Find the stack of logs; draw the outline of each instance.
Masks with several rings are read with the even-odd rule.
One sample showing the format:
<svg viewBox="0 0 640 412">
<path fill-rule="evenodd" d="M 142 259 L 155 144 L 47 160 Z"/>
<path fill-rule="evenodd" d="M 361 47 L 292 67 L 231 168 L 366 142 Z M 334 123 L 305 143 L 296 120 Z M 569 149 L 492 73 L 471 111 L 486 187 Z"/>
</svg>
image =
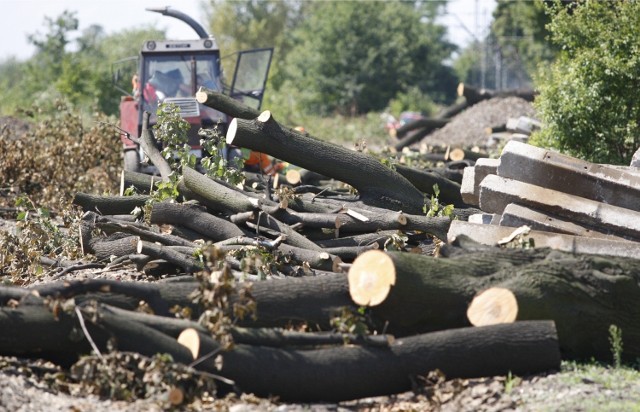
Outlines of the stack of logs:
<svg viewBox="0 0 640 412">
<path fill-rule="evenodd" d="M 226 137 L 227 143 L 263 152 L 316 173 L 351 185 L 359 194 L 307 185 L 273 193 L 272 181 L 240 189 L 184 166 L 178 187 L 183 202 L 147 202 L 150 196 L 95 196 L 78 193 L 74 201 L 86 211 L 80 230 L 83 249 L 102 262 L 131 262 L 158 281 L 127 282 L 99 279 L 60 282 L 26 288 L 0 287 L 0 354 L 69 360 L 92 349 L 104 351 L 109 341 L 120 350 L 145 354 L 170 353 L 175 360 L 232 380 L 239 390 L 289 401 L 336 401 L 408 391 L 417 377 L 439 368 L 448 378 L 533 373 L 558 369 L 561 357 L 609 359 L 608 327 L 615 323 L 622 329 L 627 357 L 640 356 L 638 314 L 640 261 L 623 257 L 603 258 L 545 249 L 503 248 L 482 245 L 461 235 L 449 244 L 441 244 L 453 227 L 449 217 L 426 217 L 422 211 L 425 195 L 437 182 L 443 202 L 456 204 L 459 222 L 478 211 L 458 184 L 427 172 L 405 168 L 391 170 L 367 154 L 351 151 L 279 125 L 269 112 L 258 113 L 216 92 L 200 90 L 197 100 L 234 117 Z M 204 309 L 191 300 L 200 283 L 190 275 L 205 269 L 194 253 L 205 240 L 222 251 L 257 249 L 286 256 L 268 272 L 247 270 L 231 253 L 223 258 L 238 282 L 252 281 L 251 292 L 257 306 L 257 317 L 239 320 L 231 331 L 236 345 L 226 352 L 198 322 L 174 318 L 172 307 L 189 308 L 195 320 Z M 363 307 L 374 335 L 331 332 L 330 318 L 346 310 L 356 313 Z M 134 186 L 143 192 L 153 185 L 151 176 L 123 173 L 123 186 Z M 481 186 L 480 207 L 489 204 L 494 186 Z M 144 133 L 140 142 L 153 160 L 161 162 L 144 141 Z M 295 331 L 301 323 L 317 333 Z M 133 210 L 143 210 L 144 219 L 133 218 Z"/>
</svg>

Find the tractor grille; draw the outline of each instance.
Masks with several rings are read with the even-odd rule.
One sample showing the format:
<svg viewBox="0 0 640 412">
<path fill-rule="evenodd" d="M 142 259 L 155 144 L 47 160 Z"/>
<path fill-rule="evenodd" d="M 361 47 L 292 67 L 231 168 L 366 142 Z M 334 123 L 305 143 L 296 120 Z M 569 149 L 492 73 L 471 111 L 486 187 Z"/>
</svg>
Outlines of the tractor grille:
<svg viewBox="0 0 640 412">
<path fill-rule="evenodd" d="M 174 97 L 172 98 L 167 98 L 163 101 L 166 103 L 171 103 L 177 105 L 180 109 L 181 117 L 200 117 L 200 111 L 199 106 L 195 98 L 188 98 Z"/>
</svg>

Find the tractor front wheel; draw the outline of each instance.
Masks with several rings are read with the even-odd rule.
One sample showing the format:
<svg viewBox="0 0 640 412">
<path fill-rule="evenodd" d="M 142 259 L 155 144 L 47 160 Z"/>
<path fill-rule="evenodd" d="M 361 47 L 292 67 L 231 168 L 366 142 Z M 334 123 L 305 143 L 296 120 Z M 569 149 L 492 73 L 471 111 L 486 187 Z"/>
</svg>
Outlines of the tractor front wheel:
<svg viewBox="0 0 640 412">
<path fill-rule="evenodd" d="M 124 167 L 125 171 L 140 172 L 140 162 L 137 150 L 135 149 L 129 149 L 124 151 Z"/>
</svg>

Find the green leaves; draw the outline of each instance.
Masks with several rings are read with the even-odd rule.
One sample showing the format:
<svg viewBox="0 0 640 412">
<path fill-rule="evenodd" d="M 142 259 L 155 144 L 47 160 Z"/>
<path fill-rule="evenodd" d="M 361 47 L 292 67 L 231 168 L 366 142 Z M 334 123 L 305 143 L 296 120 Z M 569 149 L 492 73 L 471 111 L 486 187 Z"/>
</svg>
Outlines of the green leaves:
<svg viewBox="0 0 640 412">
<path fill-rule="evenodd" d="M 369 2 L 364 8 L 359 1 L 343 2 L 313 2 L 306 11 L 306 18 L 293 33 L 294 45 L 286 57 L 285 86 L 291 90 L 303 110 L 326 114 L 336 112 L 354 114 L 383 109 L 397 94 L 407 92 L 411 86 L 417 86 L 423 92 L 431 92 L 438 100 L 443 101 L 439 86 L 446 87 L 447 78 L 455 83 L 450 70 L 444 70 L 441 62 L 453 51 L 453 46 L 444 40 L 445 30 L 433 22 L 433 15 L 421 14 L 422 10 L 416 9 L 414 2 Z M 455 90 L 453 84 L 449 91 Z"/>
<path fill-rule="evenodd" d="M 635 85 L 640 84 L 640 61 L 638 54 L 640 39 L 637 35 L 637 28 L 640 23 L 640 2 L 583 2 L 569 8 L 558 7 L 554 10 L 556 14 L 549 26 L 553 40 L 563 51 L 547 73 L 540 73 L 537 82 L 540 94 L 536 101 L 536 106 L 546 127 L 532 138 L 532 143 L 556 148 L 570 155 L 598 163 L 627 164 L 640 143 L 640 103 Z"/>
</svg>

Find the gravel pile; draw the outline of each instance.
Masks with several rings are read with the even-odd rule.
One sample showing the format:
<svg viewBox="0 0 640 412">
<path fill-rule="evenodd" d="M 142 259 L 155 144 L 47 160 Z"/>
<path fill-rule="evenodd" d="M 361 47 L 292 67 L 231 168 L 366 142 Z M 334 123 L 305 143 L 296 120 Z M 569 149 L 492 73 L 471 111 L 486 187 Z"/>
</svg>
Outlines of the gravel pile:
<svg viewBox="0 0 640 412">
<path fill-rule="evenodd" d="M 535 117 L 535 110 L 530 102 L 518 97 L 507 97 L 505 98 L 495 98 L 483 101 L 472 106 L 456 116 L 446 125 L 425 137 L 420 143 L 434 146 L 439 145 L 448 145 L 456 147 L 464 147 L 483 146 L 489 137 L 486 132 L 486 128 L 504 125 L 509 117 L 516 118 L 522 116 Z"/>
</svg>

